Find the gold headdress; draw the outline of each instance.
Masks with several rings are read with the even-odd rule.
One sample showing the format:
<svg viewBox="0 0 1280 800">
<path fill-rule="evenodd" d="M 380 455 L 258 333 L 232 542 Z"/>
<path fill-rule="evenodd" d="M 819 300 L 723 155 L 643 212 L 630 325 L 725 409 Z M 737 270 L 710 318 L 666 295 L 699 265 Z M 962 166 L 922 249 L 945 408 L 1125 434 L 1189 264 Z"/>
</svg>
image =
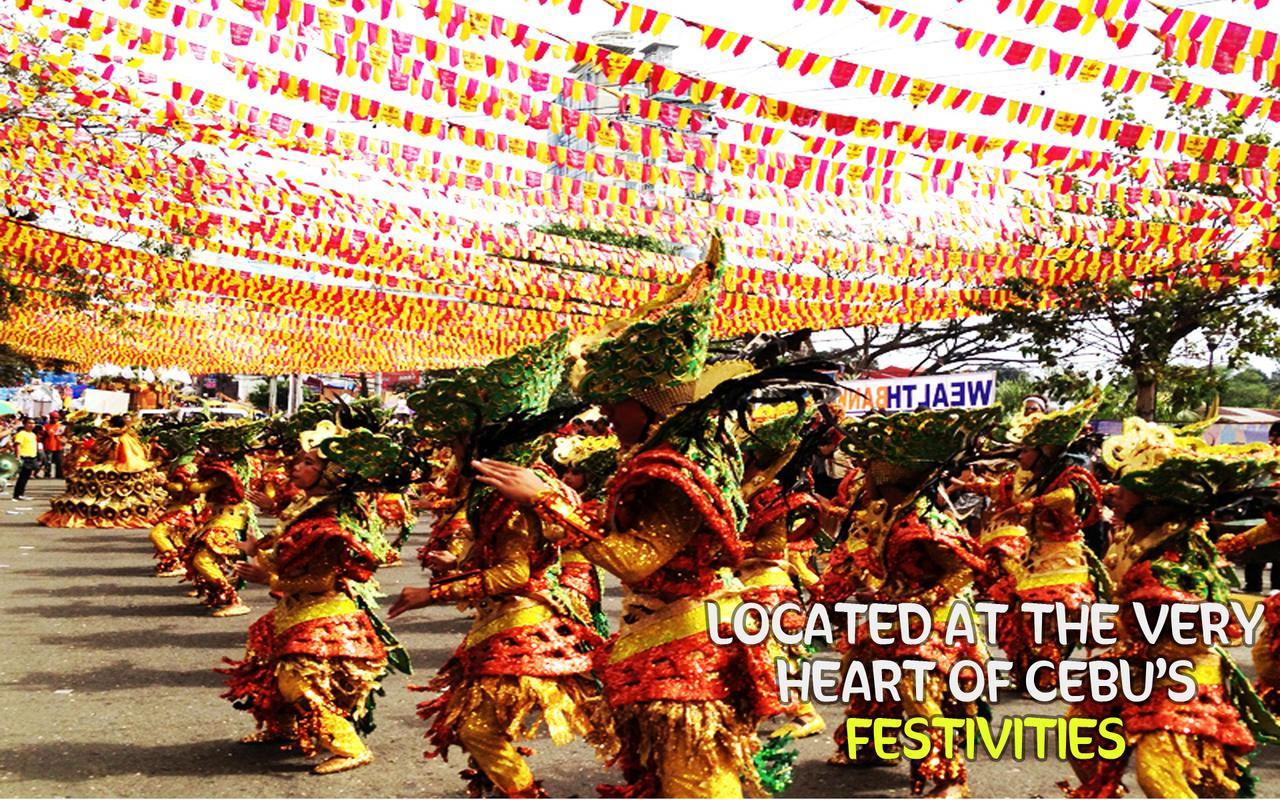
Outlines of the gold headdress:
<svg viewBox="0 0 1280 800">
<path fill-rule="evenodd" d="M 1136 418 L 1124 420 L 1122 433 L 1104 440 L 1101 454 L 1105 465 L 1114 472 L 1115 482 L 1146 498 L 1183 506 L 1198 506 L 1222 495 L 1246 490 L 1262 482 L 1272 481 L 1280 464 L 1275 449 L 1265 444 L 1237 445 L 1210 445 L 1192 431 L 1202 430 L 1201 425 L 1177 429 Z"/>
</svg>

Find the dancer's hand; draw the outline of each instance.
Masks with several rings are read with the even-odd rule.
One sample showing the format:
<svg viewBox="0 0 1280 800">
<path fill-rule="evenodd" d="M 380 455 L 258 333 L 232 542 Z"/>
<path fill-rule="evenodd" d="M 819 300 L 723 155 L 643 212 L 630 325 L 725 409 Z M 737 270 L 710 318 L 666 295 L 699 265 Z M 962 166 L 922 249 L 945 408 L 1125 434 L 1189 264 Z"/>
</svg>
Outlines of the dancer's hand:
<svg viewBox="0 0 1280 800">
<path fill-rule="evenodd" d="M 1235 534 L 1225 534 L 1216 541 L 1216 549 L 1221 555 L 1228 556 L 1237 555 L 1244 552 L 1249 549 L 1249 543 L 1247 537 Z"/>
<path fill-rule="evenodd" d="M 240 578 L 248 582 L 266 585 L 270 585 L 272 575 L 271 571 L 256 562 L 241 562 L 234 564 L 234 573 Z"/>
<path fill-rule="evenodd" d="M 423 607 L 429 604 L 431 599 L 431 591 L 427 588 L 405 587 L 395 601 L 388 610 L 386 615 L 389 620 L 397 617 L 408 611 Z"/>
<path fill-rule="evenodd" d="M 494 488 L 505 497 L 520 505 L 531 505 L 534 498 L 548 488 L 546 482 L 533 470 L 494 460 L 484 459 L 471 462 L 476 474 L 477 480 Z"/>
<path fill-rule="evenodd" d="M 433 572 L 443 572 L 451 570 L 455 568 L 458 562 L 457 556 L 446 550 L 432 550 L 427 553 L 425 557 L 425 563 Z"/>
<path fill-rule="evenodd" d="M 263 492 L 255 490 L 246 491 L 246 498 L 254 505 L 260 509 L 267 510 L 273 508 L 275 504 L 273 499 Z"/>
</svg>

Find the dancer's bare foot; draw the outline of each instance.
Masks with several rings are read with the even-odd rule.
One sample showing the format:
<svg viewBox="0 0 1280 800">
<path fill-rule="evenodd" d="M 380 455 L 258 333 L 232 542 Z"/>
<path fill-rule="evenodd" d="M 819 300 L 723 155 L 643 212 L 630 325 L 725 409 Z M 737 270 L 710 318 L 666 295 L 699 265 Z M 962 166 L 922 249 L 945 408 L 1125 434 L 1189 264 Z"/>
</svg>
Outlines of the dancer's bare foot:
<svg viewBox="0 0 1280 800">
<path fill-rule="evenodd" d="M 336 755 L 317 765 L 312 770 L 314 774 L 331 774 L 351 770 L 369 764 L 374 760 L 371 751 L 367 751 L 357 756 L 348 757 Z"/>
<path fill-rule="evenodd" d="M 215 617 L 232 617 L 247 614 L 251 611 L 250 607 L 242 603 L 237 603 L 232 605 L 219 608 L 212 611 L 211 615 Z"/>
<path fill-rule="evenodd" d="M 793 739 L 800 739 L 815 735 L 823 731 L 826 727 L 824 719 L 815 713 L 800 715 L 786 723 L 770 734 L 770 738 L 781 738 L 788 735 Z"/>
</svg>

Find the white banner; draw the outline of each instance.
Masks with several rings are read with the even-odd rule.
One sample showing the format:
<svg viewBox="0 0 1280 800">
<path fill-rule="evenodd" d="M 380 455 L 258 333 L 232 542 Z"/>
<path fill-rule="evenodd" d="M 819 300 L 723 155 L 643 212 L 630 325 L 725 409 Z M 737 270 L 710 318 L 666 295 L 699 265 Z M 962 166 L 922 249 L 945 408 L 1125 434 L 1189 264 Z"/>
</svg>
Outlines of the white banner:
<svg viewBox="0 0 1280 800">
<path fill-rule="evenodd" d="M 840 395 L 837 402 L 848 411 L 858 413 L 874 410 L 892 412 L 947 408 L 972 408 L 990 406 L 995 400 L 995 372 L 981 372 L 882 379 L 870 379 L 842 382 Z"/>
<path fill-rule="evenodd" d="M 86 389 L 81 398 L 81 408 L 92 413 L 107 414 L 127 414 L 129 410 L 130 393 L 126 392 L 107 391 L 92 389 Z"/>
</svg>

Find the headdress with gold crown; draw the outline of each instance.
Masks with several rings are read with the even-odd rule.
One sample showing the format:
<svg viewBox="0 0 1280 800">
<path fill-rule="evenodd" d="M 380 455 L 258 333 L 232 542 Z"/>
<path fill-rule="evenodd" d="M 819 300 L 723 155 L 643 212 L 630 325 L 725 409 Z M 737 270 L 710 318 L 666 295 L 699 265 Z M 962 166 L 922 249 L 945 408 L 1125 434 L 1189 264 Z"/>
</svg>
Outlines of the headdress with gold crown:
<svg viewBox="0 0 1280 800">
<path fill-rule="evenodd" d="M 629 317 L 611 322 L 598 331 L 575 340 L 570 346 L 570 382 L 580 398 L 593 403 L 609 403 L 632 397 L 660 412 L 695 398 L 695 383 L 707 360 L 713 314 L 723 272 L 722 243 L 717 232 L 713 237 L 703 260 L 683 282 L 666 290 L 656 299 L 639 307 Z"/>
<path fill-rule="evenodd" d="M 555 441 L 551 451 L 551 459 L 562 466 L 566 471 L 571 470 L 582 474 L 585 479 L 585 486 L 581 494 L 588 498 L 598 495 L 608 480 L 617 471 L 620 443 L 615 435 L 594 436 L 576 435 L 563 437 Z"/>
<path fill-rule="evenodd" d="M 1075 442 L 1096 411 L 1101 399 L 1101 393 L 1096 391 L 1091 397 L 1072 406 L 1051 412 L 1028 415 L 1019 414 L 1014 417 L 1004 435 L 1005 440 L 1014 445 L 1025 448 L 1050 447 L 1067 447 Z"/>
<path fill-rule="evenodd" d="M 921 470 L 947 462 L 971 444 L 974 438 L 989 428 L 999 416 L 1000 408 L 994 406 L 975 409 L 939 409 L 881 415 L 871 414 L 846 422 L 842 427 L 845 434 L 842 447 L 855 458 L 864 461 L 879 461 L 897 466 Z"/>
<path fill-rule="evenodd" d="M 314 424 L 295 433 L 301 450 L 317 453 L 330 463 L 325 477 L 334 489 L 395 491 L 409 485 L 423 468 L 425 456 L 413 446 L 415 438 L 406 426 L 390 425 L 390 414 L 376 398 L 365 398 L 350 402 L 323 403 L 309 406 L 303 420 Z"/>
<path fill-rule="evenodd" d="M 410 396 L 407 404 L 416 412 L 414 423 L 420 432 L 431 438 L 446 438 L 475 430 L 483 424 L 495 422 L 516 414 L 535 414 L 545 410 L 563 375 L 568 338 L 567 330 L 562 329 L 544 341 L 528 345 L 505 357 L 498 358 L 481 367 L 463 368 L 451 377 L 438 380 Z"/>
<path fill-rule="evenodd" d="M 1114 474 L 1115 482 L 1150 500 L 1186 507 L 1202 507 L 1223 496 L 1246 491 L 1273 482 L 1280 467 L 1280 460 L 1274 448 L 1262 443 L 1242 445 L 1209 445 L 1199 435 L 1206 426 L 1203 422 L 1178 429 L 1136 418 L 1125 419 L 1121 434 L 1107 438 L 1102 445 L 1102 461 Z"/>
</svg>

